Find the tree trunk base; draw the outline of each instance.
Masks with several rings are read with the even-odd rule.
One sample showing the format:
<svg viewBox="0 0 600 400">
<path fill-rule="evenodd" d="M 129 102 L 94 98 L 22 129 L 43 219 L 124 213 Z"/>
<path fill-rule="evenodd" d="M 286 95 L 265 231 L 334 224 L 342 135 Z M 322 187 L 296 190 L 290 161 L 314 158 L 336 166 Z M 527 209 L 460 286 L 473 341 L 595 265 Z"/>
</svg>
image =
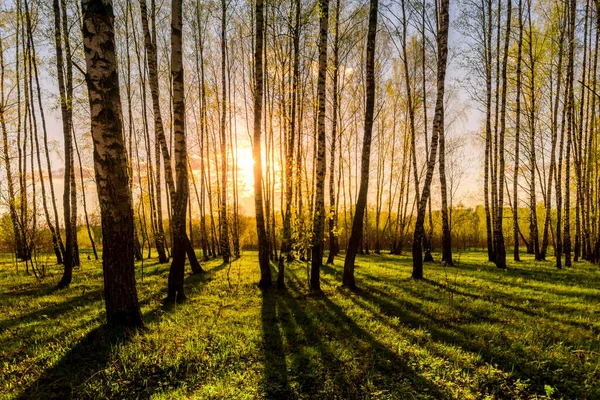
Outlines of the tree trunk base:
<svg viewBox="0 0 600 400">
<path fill-rule="evenodd" d="M 200 264 L 197 258 L 191 242 L 187 236 L 186 237 L 186 252 L 188 259 L 190 263 L 193 274 L 204 274 L 205 272 L 201 265 Z"/>
<path fill-rule="evenodd" d="M 61 279 L 57 285 L 56 288 L 59 289 L 67 289 L 70 285 L 71 284 L 64 281 Z"/>
<path fill-rule="evenodd" d="M 423 260 L 423 262 L 433 262 L 434 260 L 434 259 L 430 250 L 426 250 L 425 253 Z"/>
<path fill-rule="evenodd" d="M 181 293 L 177 293 L 175 294 L 170 294 L 163 300 L 163 304 L 166 305 L 172 305 L 184 303 L 187 301 L 187 297 L 185 294 Z"/>
</svg>

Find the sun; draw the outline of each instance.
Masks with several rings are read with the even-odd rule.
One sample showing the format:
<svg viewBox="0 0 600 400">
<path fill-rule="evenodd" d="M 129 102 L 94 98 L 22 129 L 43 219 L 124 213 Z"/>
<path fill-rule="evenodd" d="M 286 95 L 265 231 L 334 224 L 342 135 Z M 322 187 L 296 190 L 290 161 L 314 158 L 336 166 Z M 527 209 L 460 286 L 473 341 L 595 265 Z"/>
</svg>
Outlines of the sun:
<svg viewBox="0 0 600 400">
<path fill-rule="evenodd" d="M 243 183 L 247 186 L 252 187 L 254 182 L 254 162 L 251 148 L 238 148 L 237 153 L 237 159 L 238 181 Z"/>
</svg>

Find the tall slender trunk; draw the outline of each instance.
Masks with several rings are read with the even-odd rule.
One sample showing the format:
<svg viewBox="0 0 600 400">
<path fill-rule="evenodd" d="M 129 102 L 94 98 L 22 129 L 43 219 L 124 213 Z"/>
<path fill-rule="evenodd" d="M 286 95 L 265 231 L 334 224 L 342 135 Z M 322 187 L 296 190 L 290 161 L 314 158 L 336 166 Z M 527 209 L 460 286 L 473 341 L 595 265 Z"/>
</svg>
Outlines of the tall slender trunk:
<svg viewBox="0 0 600 400">
<path fill-rule="evenodd" d="M 98 260 L 98 255 L 94 238 L 93 234 L 91 230 L 89 220 L 87 208 L 87 202 L 86 198 L 83 171 L 81 157 L 75 134 L 73 137 L 73 142 L 77 155 L 80 175 L 80 179 L 82 194 L 83 205 L 86 228 L 94 256 L 95 260 Z M 130 179 L 133 179 L 133 175 L 130 167 Z"/>
<path fill-rule="evenodd" d="M 451 245 L 450 218 L 448 208 L 447 187 L 445 167 L 445 132 L 444 109 L 442 106 L 441 111 L 441 120 L 439 128 L 439 172 L 441 191 L 441 196 L 442 234 L 442 262 L 448 265 L 453 265 Z M 429 203 L 430 209 L 431 207 L 431 203 Z"/>
<path fill-rule="evenodd" d="M 264 4 L 263 0 L 255 0 L 255 18 L 254 63 L 254 106 L 253 129 L 254 189 L 254 194 L 256 222 L 259 250 L 259 262 L 261 278 L 260 277 L 259 287 L 266 289 L 270 288 L 272 283 L 269 256 L 268 238 L 266 234 L 264 213 L 262 180 L 263 176 L 262 169 L 261 128 L 263 100 L 263 62 L 264 40 Z"/>
<path fill-rule="evenodd" d="M 57 263 L 61 263 L 64 258 L 64 248 L 59 234 L 60 228 L 55 198 L 52 175 L 52 169 L 49 152 L 45 117 L 41 95 L 41 91 L 38 72 L 35 45 L 33 38 L 33 32 L 31 16 L 27 1 L 24 2 L 27 28 L 27 47 L 30 53 L 27 59 L 29 75 L 28 76 L 29 93 L 31 101 L 30 108 L 30 116 L 33 120 L 32 127 L 35 132 L 36 145 L 38 139 L 33 84 L 33 79 L 35 79 L 36 85 L 36 92 L 38 101 L 39 113 L 41 120 L 45 152 L 48 171 L 48 181 L 50 188 L 51 201 L 53 206 L 54 216 L 54 221 L 52 221 L 48 209 L 46 198 L 44 178 L 41 179 L 42 196 L 42 200 L 46 222 L 51 233 L 54 250 L 57 258 Z M 42 174 L 39 152 L 38 149 L 38 161 L 39 173 Z M 34 143 L 32 141 L 32 152 Z M 33 172 L 33 161 L 32 163 L 32 174 Z"/>
<path fill-rule="evenodd" d="M 496 15 L 497 19 L 496 28 L 496 46 L 495 63 L 494 114 L 494 120 L 493 137 L 490 143 L 491 160 L 490 164 L 491 174 L 491 201 L 492 199 L 491 216 L 493 221 L 492 234 L 494 246 L 493 261 L 495 262 L 497 253 L 495 236 L 497 219 L 498 205 L 498 189 L 499 183 L 498 168 L 499 154 L 498 150 L 499 134 L 500 96 L 501 88 L 501 65 L 502 17 L 502 2 L 498 2 Z"/>
<path fill-rule="evenodd" d="M 28 69 L 28 74 L 24 74 L 28 84 L 31 101 L 29 105 L 29 113 L 31 144 L 31 155 L 32 177 L 33 183 L 35 186 L 34 169 L 34 153 L 37 157 L 38 171 L 41 187 L 41 196 L 45 219 L 47 225 L 51 233 L 54 251 L 57 258 L 57 262 L 61 260 L 61 254 L 56 237 L 56 230 L 52 223 L 47 204 L 47 199 L 45 187 L 45 180 L 40 155 L 39 136 L 36 112 L 35 107 L 33 87 L 33 79 L 32 74 L 34 74 L 32 49 L 31 44 L 31 32 L 28 32 L 28 43 L 29 57 L 27 57 Z M 37 200 L 37 195 L 32 197 Z M 47 171 L 51 171 L 50 166 Z"/>
<path fill-rule="evenodd" d="M 56 57 L 57 74 L 59 89 L 61 113 L 63 130 L 65 166 L 64 173 L 63 213 L 65 224 L 65 238 L 66 256 L 64 262 L 64 271 L 59 286 L 64 287 L 69 286 L 71 279 L 71 271 L 73 267 L 73 257 L 68 255 L 73 254 L 74 240 L 74 233 L 71 224 L 67 222 L 71 220 L 71 182 L 70 178 L 72 165 L 71 161 L 72 145 L 72 138 L 71 131 L 72 121 L 70 109 L 70 104 L 67 92 L 68 88 L 65 81 L 64 74 L 64 64 L 62 44 L 63 30 L 62 20 L 66 19 L 66 15 L 61 15 L 62 10 L 59 4 L 59 0 L 53 0 Z M 67 58 L 67 65 L 71 61 Z"/>
<path fill-rule="evenodd" d="M 144 201 L 140 201 L 139 207 L 141 210 L 141 217 L 140 215 L 140 211 L 138 211 L 138 215 L 140 219 L 141 230 L 142 236 L 142 243 L 140 251 L 143 251 L 144 244 L 147 243 L 148 245 L 148 249 L 147 258 L 151 258 L 151 247 L 147 227 L 147 222 Z M 137 174 L 138 184 L 140 188 L 143 187 L 142 180 L 142 171 L 139 152 L 138 140 L 131 144 L 135 150 L 136 160 Z M 150 197 L 149 201 L 152 202 L 152 198 Z M 84 203 L 84 211 L 85 209 L 85 201 Z M 133 173 L 132 178 L 133 180 Z"/>
<path fill-rule="evenodd" d="M 37 266 L 38 257 L 36 241 L 38 237 L 38 226 L 37 215 L 38 215 L 35 170 L 34 154 L 36 153 L 34 145 L 35 141 L 34 136 L 37 137 L 36 124 L 33 120 L 35 114 L 34 101 L 32 93 L 32 80 L 31 76 L 32 72 L 31 57 L 32 59 L 30 43 L 28 40 L 25 49 L 25 69 L 24 74 L 25 90 L 26 94 L 25 99 L 26 104 L 25 113 L 26 119 L 29 126 L 30 159 L 31 173 L 31 183 L 32 191 L 31 228 L 29 234 L 30 247 L 32 256 L 31 263 L 32 270 L 37 279 L 38 275 Z M 48 214 L 44 208 L 46 218 L 48 221 Z"/>
<path fill-rule="evenodd" d="M 206 162 L 204 149 L 206 145 L 206 127 L 207 123 L 206 110 L 206 91 L 204 69 L 203 41 L 204 41 L 201 21 L 200 8 L 200 4 L 196 4 L 196 10 L 197 36 L 196 67 L 199 82 L 200 118 L 199 128 L 200 132 L 198 141 L 201 161 L 200 170 L 200 217 L 202 241 L 203 259 L 207 261 L 211 252 L 208 240 L 208 234 L 206 226 L 205 200 L 206 186 L 206 174 L 205 170 Z"/>
<path fill-rule="evenodd" d="M 561 110 L 560 138 L 558 162 L 555 180 L 556 182 L 556 212 L 557 216 L 556 223 L 556 267 L 561 270 L 562 266 L 563 242 L 562 231 L 562 215 L 563 211 L 562 207 L 562 178 L 565 130 L 567 106 L 565 102 Z M 564 31 L 566 28 L 566 21 L 568 18 L 568 14 L 565 9 L 563 18 L 565 18 L 565 22 L 561 23 L 560 38 L 561 45 L 564 38 Z M 568 78 L 565 85 L 563 101 L 568 98 L 569 89 Z M 557 92 L 557 94 L 555 110 L 558 110 L 558 106 L 560 102 L 560 97 L 561 93 Z M 562 52 L 560 52 L 558 57 L 562 57 Z"/>
<path fill-rule="evenodd" d="M 506 254 L 503 231 L 502 232 L 503 221 L 504 199 L 504 188 L 505 162 L 505 151 L 504 147 L 506 126 L 506 96 L 508 83 L 507 76 L 508 53 L 510 41 L 510 30 L 511 20 L 512 0 L 507 0 L 507 7 L 506 30 L 501 77 L 502 82 L 499 135 L 498 146 L 498 178 L 498 191 L 497 196 L 498 198 L 496 216 L 496 222 L 494 226 L 494 238 L 496 255 L 495 260 L 496 266 L 503 269 L 506 268 Z"/>
<path fill-rule="evenodd" d="M 426 65 L 427 60 L 426 49 L 426 11 L 425 2 L 424 0 L 421 12 L 421 59 L 422 87 L 423 109 L 423 131 L 425 139 L 426 154 L 427 160 L 429 151 L 428 140 L 428 115 Z M 424 248 L 425 252 L 424 257 L 424 262 L 433 262 L 434 260 L 432 254 L 433 231 L 434 229 L 433 218 L 432 201 L 430 196 L 428 203 L 428 214 L 429 230 L 427 234 L 423 239 Z M 418 188 L 416 192 L 418 195 Z"/>
<path fill-rule="evenodd" d="M 82 30 L 87 70 L 86 78 L 89 96 L 97 189 L 102 212 L 104 289 L 107 318 L 109 325 L 140 327 L 143 323 L 137 296 L 135 279 L 133 245 L 133 216 L 126 155 L 121 117 L 121 106 L 115 49 L 113 5 L 111 0 L 82 0 Z"/>
<path fill-rule="evenodd" d="M 531 13 L 531 5 L 529 4 L 528 8 L 529 20 L 528 18 L 530 35 L 528 45 L 529 55 L 530 80 L 529 84 L 531 101 L 529 113 L 529 119 L 530 141 L 529 146 L 530 166 L 530 189 L 529 193 L 530 219 L 530 241 L 534 256 L 536 260 L 540 260 L 540 251 L 538 225 L 537 212 L 536 180 L 535 175 L 537 166 L 536 151 L 536 109 L 536 61 L 533 46 L 533 35 Z"/>
<path fill-rule="evenodd" d="M 285 210 L 282 229 L 283 233 L 281 252 L 285 254 L 285 258 L 289 261 L 293 260 L 292 253 L 292 232 L 291 225 L 293 201 L 293 187 L 294 155 L 296 139 L 298 89 L 299 85 L 299 55 L 301 2 L 300 0 L 294 0 L 294 9 L 295 13 L 292 40 L 293 53 L 292 60 L 292 88 L 291 93 L 290 116 L 287 145 L 285 157 L 285 179 L 286 183 L 285 202 Z M 284 288 L 284 271 L 285 265 L 283 261 L 280 261 L 277 282 L 279 288 Z M 298 174 L 295 179 L 300 180 L 300 176 Z"/>
<path fill-rule="evenodd" d="M 21 230 L 16 208 L 16 201 L 12 171 L 11 160 L 9 152 L 8 135 L 5 112 L 6 107 L 5 90 L 5 75 L 4 48 L 2 39 L 0 37 L 0 127 L 2 131 L 3 143 L 3 154 L 8 192 L 9 210 L 13 231 L 15 243 L 15 255 L 20 258 L 23 258 L 23 247 Z M 22 161 L 19 158 L 19 163 Z"/>
<path fill-rule="evenodd" d="M 320 291 L 320 270 L 322 265 L 324 224 L 325 220 L 324 191 L 326 172 L 326 136 L 325 125 L 326 91 L 327 53 L 327 41 L 329 17 L 329 0 L 319 0 L 320 17 L 319 22 L 318 57 L 317 100 L 317 147 L 316 170 L 315 205 L 313 213 L 312 260 L 310 278 L 310 289 L 316 291 Z"/>
<path fill-rule="evenodd" d="M 46 223 L 53 237 L 53 245 L 55 253 L 59 260 L 60 250 L 56 238 L 56 231 L 51 221 L 46 199 L 46 191 L 45 176 L 41 159 L 41 153 L 39 142 L 39 134 L 37 126 L 37 121 L 35 107 L 33 103 L 30 104 L 30 118 L 32 119 L 31 130 L 32 140 L 31 144 L 32 148 L 32 173 L 33 171 L 33 154 L 35 154 L 37 160 L 39 180 L 40 180 L 42 202 Z M 29 81 L 30 95 L 32 100 L 34 98 L 33 89 L 33 84 L 30 74 Z M 30 64 L 29 72 L 32 72 L 31 63 L 32 57 L 29 58 Z M 70 270 L 68 274 L 69 284 L 71 279 L 71 278 Z M 59 287 L 64 287 L 68 286 L 68 284 L 64 286 L 59 284 Z M 51 174 L 50 168 L 48 168 L 48 173 Z M 34 198 L 38 199 L 35 195 Z"/>
<path fill-rule="evenodd" d="M 489 199 L 490 193 L 490 173 L 493 172 L 492 165 L 493 156 L 492 151 L 491 111 L 492 105 L 492 12 L 492 0 L 487 0 L 487 7 L 488 12 L 486 22 L 485 13 L 483 18 L 484 22 L 484 47 L 486 92 L 486 99 L 485 104 L 486 108 L 485 129 L 484 184 L 484 208 L 486 223 L 486 233 L 488 257 L 488 261 L 492 262 L 495 258 L 495 254 L 492 231 L 493 225 L 490 209 Z M 495 208 L 494 198 L 492 195 L 492 208 Z M 482 1 L 484 11 L 486 6 Z M 487 31 L 485 28 L 487 21 Z"/>
<path fill-rule="evenodd" d="M 415 188 L 415 195 L 417 203 L 419 203 L 420 190 L 419 185 L 419 172 L 417 164 L 416 151 L 416 140 L 415 117 L 414 105 L 412 91 L 412 86 L 408 62 L 407 43 L 407 28 L 405 0 L 402 0 L 401 4 L 402 8 L 402 48 L 403 58 L 402 56 L 404 76 L 406 88 L 406 94 L 408 110 L 409 124 L 411 147 L 411 153 L 413 177 Z M 424 236 L 420 238 L 423 240 Z"/>
<path fill-rule="evenodd" d="M 564 31 L 562 27 L 562 23 L 560 23 L 560 32 L 558 42 L 559 46 L 558 51 L 558 60 L 556 76 L 556 91 L 555 100 L 551 97 L 550 106 L 553 107 L 552 113 L 551 130 L 552 137 L 551 141 L 550 164 L 550 169 L 548 179 L 545 220 L 539 259 L 544 260 L 546 256 L 547 248 L 549 244 L 549 233 L 551 221 L 551 203 L 552 183 L 554 178 L 557 173 L 556 160 L 556 150 L 558 139 L 558 117 L 561 92 Z M 557 193 L 557 224 L 559 228 L 560 213 L 560 183 L 557 179 L 556 183 Z M 560 235 L 557 235 L 557 240 L 555 240 L 555 253 L 557 256 L 557 262 L 560 266 L 560 257 L 561 250 L 558 244 L 560 244 Z M 530 2 L 528 2 L 528 13 L 530 19 Z M 558 172 L 560 174 L 561 168 L 559 165 Z M 530 25 L 530 36 L 531 34 L 531 23 Z M 556 231 L 560 233 L 560 228 Z"/>
<path fill-rule="evenodd" d="M 228 90 L 230 107 L 229 108 L 229 119 L 228 123 L 229 127 L 229 142 L 232 161 L 233 204 L 232 205 L 233 212 L 232 213 L 233 220 L 231 229 L 233 246 L 233 254 L 236 260 L 240 257 L 239 218 L 238 185 L 238 174 L 237 170 L 238 166 L 237 137 L 237 124 L 236 126 L 231 122 L 235 120 L 233 114 L 236 107 L 235 100 L 235 85 L 233 91 L 231 88 L 232 81 L 231 76 L 231 65 L 229 65 L 228 72 Z"/>
<path fill-rule="evenodd" d="M 62 20 L 62 28 L 66 65 L 66 91 L 68 116 L 70 120 L 71 135 L 75 134 L 73 127 L 73 109 L 72 105 L 73 101 L 73 75 L 71 45 L 69 35 L 67 7 L 67 0 L 61 0 L 61 7 L 64 18 Z M 73 234 L 73 262 L 74 266 L 79 266 L 80 262 L 77 232 L 77 198 L 76 181 L 74 163 L 74 154 L 72 144 L 69 156 L 71 165 L 70 176 L 70 192 L 71 212 L 70 223 Z M 52 184 L 51 191 L 53 191 Z"/>
<path fill-rule="evenodd" d="M 442 262 L 448 265 L 453 265 L 451 242 L 451 234 L 449 222 L 449 217 L 447 191 L 447 187 L 445 165 L 445 142 L 444 111 L 442 107 L 441 112 L 441 122 L 439 130 L 439 171 L 441 191 L 442 206 L 441 210 L 442 218 Z"/>
<path fill-rule="evenodd" d="M 594 251 L 592 247 L 592 237 L 594 233 L 594 217 L 595 211 L 592 200 L 594 191 L 594 185 L 595 179 L 593 173 L 593 169 L 595 165 L 591 152 L 596 145 L 595 138 L 595 124 L 596 98 L 590 91 L 586 91 L 588 99 L 587 98 L 586 126 L 585 131 L 587 135 L 587 147 L 585 151 L 586 157 L 584 177 L 584 193 L 585 197 L 584 201 L 585 213 L 582 219 L 583 227 L 583 257 L 589 261 L 595 263 L 596 259 Z M 597 82 L 598 38 L 598 32 L 590 24 L 590 46 L 589 53 L 591 58 L 593 48 L 593 61 L 590 60 L 590 69 L 589 74 L 591 81 L 591 86 L 595 88 Z M 594 43 L 592 46 L 592 38 L 594 38 Z M 586 12 L 591 12 L 587 8 Z"/>
<path fill-rule="evenodd" d="M 575 134 L 574 130 L 575 124 L 574 83 L 574 64 L 575 38 L 576 0 L 571 0 L 568 6 L 569 24 L 568 22 L 569 40 L 569 46 L 567 72 L 567 97 L 565 100 L 567 107 L 567 129 L 566 133 L 567 139 L 565 161 L 565 194 L 564 239 L 565 266 L 569 268 L 572 264 L 571 255 L 571 236 L 570 215 L 571 207 L 570 202 L 571 162 L 572 138 Z"/>
<path fill-rule="evenodd" d="M 579 117 L 577 127 L 574 127 L 575 138 L 574 155 L 574 162 L 576 182 L 576 212 L 574 254 L 574 261 L 578 262 L 581 255 L 581 250 L 582 234 L 581 225 L 582 220 L 581 215 L 585 210 L 583 205 L 584 199 L 584 179 L 583 172 L 585 168 L 585 163 L 583 151 L 584 133 L 584 111 L 587 104 L 585 100 L 585 91 L 587 71 L 587 52 L 589 0 L 586 3 L 584 19 L 582 67 L 581 66 L 582 74 L 580 82 L 581 86 L 581 92 L 579 104 Z M 584 248 L 584 259 L 585 257 L 585 246 Z"/>
<path fill-rule="evenodd" d="M 185 300 L 184 287 L 184 270 L 186 254 L 191 245 L 186 233 L 186 217 L 189 192 L 187 161 L 187 148 L 185 122 L 184 84 L 182 22 L 182 0 L 172 0 L 171 36 L 171 71 L 173 90 L 172 102 L 173 106 L 173 129 L 176 179 L 176 191 L 171 191 L 172 220 L 171 231 L 173 240 L 172 247 L 172 261 L 169 273 L 167 300 L 174 302 Z M 165 156 L 165 169 L 170 169 L 170 159 Z"/>
<path fill-rule="evenodd" d="M 128 168 L 130 176 L 129 188 L 132 193 L 132 206 L 135 208 L 133 197 L 133 183 L 134 179 L 133 168 L 133 136 L 134 128 L 132 104 L 131 60 L 130 53 L 130 46 L 129 25 L 131 13 L 131 1 L 127 0 L 125 8 L 125 49 L 126 61 L 125 65 L 126 85 L 127 113 L 128 117 L 128 130 L 126 138 L 127 142 L 128 158 Z M 85 200 L 85 191 L 83 177 L 83 173 L 81 169 L 81 159 L 75 135 L 73 135 L 73 141 L 75 145 L 79 163 L 83 198 L 84 202 L 84 210 L 88 235 L 91 241 L 95 256 L 97 258 L 94 241 L 89 226 Z M 142 247 L 139 240 L 138 229 L 135 219 L 135 209 L 134 212 L 134 256 L 137 262 L 143 260 Z M 140 226 L 144 222 L 140 221 Z"/>
<path fill-rule="evenodd" d="M 330 247 L 327 262 L 327 264 L 333 264 L 334 258 L 339 251 L 339 242 L 336 232 L 336 227 L 337 215 L 335 212 L 336 205 L 335 196 L 335 159 L 336 145 L 338 133 L 339 83 L 339 38 L 340 0 L 336 0 L 335 23 L 335 33 L 333 47 L 333 79 L 332 119 L 332 126 L 330 160 L 329 191 L 329 201 L 330 215 L 328 220 L 329 224 L 328 228 L 329 232 L 329 245 Z"/>
<path fill-rule="evenodd" d="M 56 227 L 56 231 L 52 233 L 55 240 L 62 253 L 64 260 L 65 256 L 65 250 L 60 233 L 60 227 L 52 174 L 52 167 L 50 157 L 50 153 L 48 145 L 48 137 L 46 121 L 41 92 L 41 87 L 39 77 L 35 44 L 33 37 L 33 31 L 30 13 L 27 6 L 27 1 L 24 1 L 27 18 L 26 17 L 29 43 L 31 50 L 31 56 L 32 68 L 30 72 L 35 79 L 39 111 L 42 127 L 44 147 L 46 162 L 48 169 L 48 181 L 54 220 L 54 227 Z M 69 96 L 69 87 L 72 88 L 72 79 L 69 79 L 69 74 L 71 70 L 71 63 L 67 67 L 67 84 L 71 86 L 67 86 L 67 96 Z M 73 174 L 71 168 L 71 173 L 68 178 L 73 185 Z M 73 213 L 65 223 L 70 220 L 73 225 Z M 31 100 L 33 105 L 33 93 L 31 93 Z M 72 214 L 73 212 L 73 201 L 71 201 Z M 73 255 L 73 256 L 75 261 L 79 259 Z M 73 165 L 71 153 L 71 166 Z M 70 49 L 68 54 L 70 56 Z M 29 89 L 32 91 L 32 87 Z"/>
<path fill-rule="evenodd" d="M 16 220 L 19 226 L 19 231 L 15 240 L 16 244 L 17 257 L 26 262 L 31 256 L 28 250 L 26 235 L 26 215 L 27 195 L 25 185 L 26 163 L 25 150 L 24 152 L 27 135 L 24 130 L 21 138 L 22 123 L 21 92 L 21 60 L 20 51 L 22 36 L 22 27 L 20 23 L 21 17 L 21 11 L 20 0 L 16 0 L 16 6 L 17 14 L 16 19 L 15 42 L 15 72 L 17 99 L 17 124 L 16 131 L 17 146 L 19 189 L 19 212 Z M 26 263 L 26 272 L 28 263 Z"/>
<path fill-rule="evenodd" d="M 354 264 L 362 234 L 363 220 L 366 216 L 365 211 L 367 201 L 369 174 L 370 156 L 374 115 L 375 93 L 375 53 L 378 10 L 378 0 L 371 0 L 370 5 L 366 52 L 366 88 L 365 121 L 361 162 L 361 180 L 352 227 L 351 235 L 349 241 L 344 264 L 343 285 L 350 288 L 356 288 L 354 273 L 355 266 Z"/>
<path fill-rule="evenodd" d="M 519 250 L 519 235 L 518 212 L 518 190 L 520 146 L 521 116 L 521 72 L 522 52 L 523 30 L 522 0 L 519 0 L 518 7 L 518 20 L 519 30 L 517 46 L 516 85 L 516 103 L 515 142 L 513 186 L 513 232 L 514 248 L 513 253 L 514 261 L 520 261 Z"/>
<path fill-rule="evenodd" d="M 25 24 L 21 24 L 21 46 L 23 50 L 22 64 L 23 74 L 23 101 L 24 105 L 22 114 L 23 120 L 23 141 L 22 152 L 23 166 L 21 176 L 21 194 L 20 198 L 21 204 L 21 221 L 23 232 L 23 242 L 25 246 L 25 261 L 32 260 L 33 254 L 33 247 L 29 237 L 31 236 L 29 226 L 29 198 L 27 190 L 27 173 L 28 169 L 27 164 L 27 157 L 29 134 L 30 127 L 29 118 L 30 101 L 29 101 L 28 66 L 27 58 L 29 57 L 29 46 L 25 39 Z M 31 170 L 32 182 L 34 181 L 33 164 L 31 161 Z M 26 272 L 29 273 L 29 263 L 26 262 Z M 18 12 L 22 20 L 22 11 L 19 6 Z M 17 68 L 17 78 L 19 78 L 20 68 Z M 35 207 L 35 200 L 31 203 Z M 17 60 L 17 67 L 18 65 L 20 60 Z M 20 106 L 17 111 L 20 113 Z M 19 95 L 18 100 L 20 105 Z"/>
<path fill-rule="evenodd" d="M 160 238 L 157 219 L 154 185 L 154 172 L 151 154 L 150 138 L 147 111 L 146 74 L 147 69 L 144 66 L 146 62 L 142 58 L 138 43 L 137 32 L 133 21 L 133 13 L 130 11 L 129 17 L 133 28 L 131 31 L 137 62 L 137 66 L 139 77 L 139 84 L 142 124 L 142 130 L 144 143 L 144 147 L 147 157 L 145 165 L 146 175 L 145 179 L 146 183 L 148 199 L 151 232 L 157 249 L 160 247 L 164 250 L 164 246 L 161 247 L 162 242 Z M 142 185 L 142 178 L 139 174 L 141 170 L 139 156 L 137 160 L 138 172 L 138 181 L 141 189 Z M 148 239 L 148 249 L 147 258 L 151 258 L 152 254 L 152 247 Z M 136 140 L 136 156 L 139 151 L 138 142 Z M 144 205 L 142 201 L 142 215 L 145 216 Z M 144 49 L 144 55 L 147 56 Z M 156 251 L 160 254 L 160 250 Z"/>
<path fill-rule="evenodd" d="M 161 170 L 161 152 L 163 156 L 166 180 L 169 191 L 174 192 L 175 190 L 174 183 L 172 179 L 171 159 L 167 148 L 161 111 L 160 102 L 155 34 L 156 30 L 154 16 L 154 7 L 152 8 L 151 19 L 153 26 L 152 32 L 150 31 L 146 0 L 140 0 L 141 19 L 144 36 L 144 42 L 148 71 L 148 77 L 150 88 L 154 121 L 155 139 L 155 184 L 156 194 L 155 198 L 156 206 L 156 222 L 155 243 L 160 263 L 167 263 L 169 260 L 165 250 L 165 238 L 163 224 Z"/>
<path fill-rule="evenodd" d="M 449 12 L 449 0 L 441 0 L 439 12 L 439 28 L 437 34 L 437 90 L 435 112 L 434 116 L 427 169 L 421 195 L 418 204 L 417 217 L 414 230 L 414 234 L 412 246 L 413 266 L 412 277 L 415 279 L 423 279 L 423 260 L 421 243 L 424 232 L 424 224 L 427 202 L 430 195 L 430 190 L 438 147 L 440 133 L 443 128 L 443 117 L 445 84 L 448 48 Z"/>
<path fill-rule="evenodd" d="M 593 82 L 592 86 L 596 89 L 597 79 L 598 53 L 598 45 L 600 38 L 600 1 L 595 0 L 596 29 L 595 42 L 593 76 Z M 594 247 L 592 251 L 593 256 L 592 261 L 596 264 L 600 259 L 600 218 L 596 216 L 592 230 L 591 235 L 593 235 L 595 229 L 595 240 Z M 595 209 L 596 215 L 600 207 L 600 186 L 598 183 L 598 164 L 595 162 L 592 182 L 596 183 L 596 194 Z M 596 111 L 595 106 L 597 100 L 595 94 L 592 99 L 592 112 L 591 121 L 595 121 Z M 590 133 L 590 137 L 594 138 L 596 132 L 595 124 L 591 123 L 592 131 Z M 598 142 L 596 138 L 596 146 Z"/>
<path fill-rule="evenodd" d="M 220 140 L 221 170 L 221 190 L 220 219 L 220 246 L 221 254 L 224 263 L 228 263 L 230 258 L 229 237 L 229 233 L 227 217 L 227 180 L 228 176 L 227 167 L 227 151 L 226 128 L 227 102 L 226 71 L 227 60 L 226 55 L 227 44 L 226 39 L 226 32 L 227 4 L 226 0 L 221 0 L 222 15 L 221 28 L 221 95 L 222 99 L 221 107 Z"/>
</svg>

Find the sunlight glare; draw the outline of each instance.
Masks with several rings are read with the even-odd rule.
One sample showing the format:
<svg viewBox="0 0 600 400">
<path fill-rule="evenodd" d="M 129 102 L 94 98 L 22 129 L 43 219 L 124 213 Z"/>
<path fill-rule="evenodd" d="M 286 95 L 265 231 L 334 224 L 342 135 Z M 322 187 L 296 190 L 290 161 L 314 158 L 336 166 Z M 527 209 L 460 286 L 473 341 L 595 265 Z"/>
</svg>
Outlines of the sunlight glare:
<svg viewBox="0 0 600 400">
<path fill-rule="evenodd" d="M 252 154 L 252 150 L 249 148 L 242 148 L 237 150 L 237 166 L 240 180 L 248 186 L 252 187 L 254 182 L 253 170 L 254 166 L 254 162 Z"/>
</svg>

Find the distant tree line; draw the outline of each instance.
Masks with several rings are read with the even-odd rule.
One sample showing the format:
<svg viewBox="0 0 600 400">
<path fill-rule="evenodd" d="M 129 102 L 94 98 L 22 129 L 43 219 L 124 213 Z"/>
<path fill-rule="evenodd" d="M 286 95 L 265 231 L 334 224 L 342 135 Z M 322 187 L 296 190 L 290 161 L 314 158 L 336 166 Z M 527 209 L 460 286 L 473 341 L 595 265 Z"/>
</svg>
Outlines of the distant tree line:
<svg viewBox="0 0 600 400">
<path fill-rule="evenodd" d="M 489 260 L 506 269 L 506 248 L 512 245 L 514 261 L 520 260 L 520 243 L 538 260 L 545 260 L 551 243 L 558 269 L 580 259 L 596 262 L 600 256 L 600 232 L 596 120 L 598 27 L 600 20 L 597 1 L 487 0 L 406 0 L 357 2 L 320 0 L 275 2 L 172 0 L 170 4 L 144 0 L 55 0 L 51 3 L 18 0 L 1 5 L 4 17 L 0 22 L 0 129 L 2 133 L 2 237 L 27 270 L 39 275 L 38 256 L 50 248 L 64 272 L 58 287 L 69 287 L 75 267 L 81 264 L 79 232 L 84 228 L 95 259 L 101 246 L 109 323 L 141 325 L 135 290 L 134 261 L 156 256 L 161 263 L 171 262 L 167 292 L 168 302 L 183 301 L 186 259 L 195 275 L 204 273 L 201 262 L 219 257 L 227 264 L 241 255 L 243 249 L 258 248 L 262 289 L 272 287 L 271 262 L 277 262 L 277 287 L 285 287 L 285 264 L 296 259 L 310 262 L 310 288 L 320 291 L 320 268 L 345 250 L 343 285 L 354 289 L 355 255 L 386 252 L 397 255 L 411 249 L 414 279 L 423 278 L 423 263 L 434 261 L 433 249 L 441 249 L 441 262 L 453 265 L 453 251 L 475 247 L 487 249 Z M 475 208 L 465 208 L 456 196 L 466 174 L 479 160 L 483 170 Z M 480 130 L 471 136 L 458 130 L 466 115 L 465 92 L 483 117 Z M 483 159 L 470 158 L 476 146 L 482 149 Z M 57 201 L 58 187 L 62 188 L 62 202 Z"/>
</svg>

